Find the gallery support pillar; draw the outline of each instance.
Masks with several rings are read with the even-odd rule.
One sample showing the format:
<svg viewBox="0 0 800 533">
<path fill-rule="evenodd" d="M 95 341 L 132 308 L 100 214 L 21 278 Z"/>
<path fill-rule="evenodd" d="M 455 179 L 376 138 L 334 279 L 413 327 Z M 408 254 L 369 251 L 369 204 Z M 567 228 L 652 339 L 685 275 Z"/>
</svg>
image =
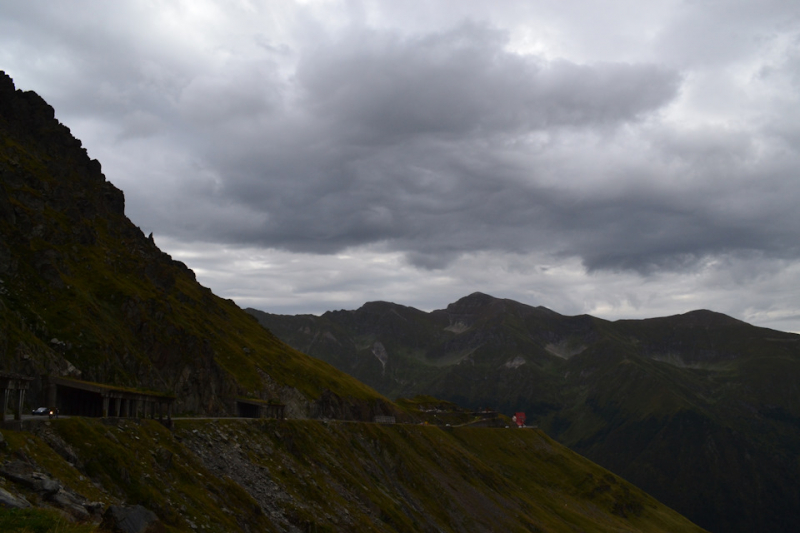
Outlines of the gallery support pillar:
<svg viewBox="0 0 800 533">
<path fill-rule="evenodd" d="M 2 413 L 0 416 L 0 421 L 5 421 L 6 419 L 6 414 L 8 406 L 8 400 L 9 394 L 10 392 L 8 388 L 4 388 L 3 399 L 3 408 Z"/>
<path fill-rule="evenodd" d="M 28 388 L 32 378 L 10 373 L 0 373 L 0 387 L 3 391 L 2 406 L 2 413 L 0 413 L 0 420 L 5 421 L 8 408 L 9 398 L 12 391 L 16 391 L 16 404 L 14 408 L 14 419 L 20 422 L 22 414 L 22 409 L 24 404 L 25 392 Z"/>
<path fill-rule="evenodd" d="M 21 420 L 22 408 L 24 401 L 25 389 L 19 389 L 18 393 L 18 400 L 16 408 L 14 414 L 14 419 L 18 421 Z"/>
</svg>

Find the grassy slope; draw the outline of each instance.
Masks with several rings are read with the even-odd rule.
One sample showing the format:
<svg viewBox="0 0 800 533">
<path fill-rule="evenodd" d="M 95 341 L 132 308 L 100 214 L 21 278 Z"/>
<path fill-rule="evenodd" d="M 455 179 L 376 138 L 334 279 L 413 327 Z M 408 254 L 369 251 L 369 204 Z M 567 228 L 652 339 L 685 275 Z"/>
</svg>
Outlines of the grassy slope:
<svg viewBox="0 0 800 533">
<path fill-rule="evenodd" d="M 174 436 L 155 422 L 122 421 L 110 424 L 96 420 L 64 419 L 53 421 L 41 437 L 24 432 L 4 431 L 9 448 L 0 454 L 3 460 L 22 457 L 39 464 L 72 489 L 94 501 L 140 503 L 155 511 L 170 531 L 187 531 L 190 521 L 211 531 L 241 530 L 245 525 L 263 531 L 280 531 L 290 524 L 306 531 L 665 531 L 702 531 L 681 516 L 616 476 L 561 446 L 538 430 L 464 428 L 442 429 L 429 426 L 400 425 L 388 426 L 348 422 L 215 420 L 177 420 Z M 237 465 L 280 488 L 266 499 L 269 513 L 264 515 L 258 507 L 259 492 L 246 480 L 236 484 Z M 47 431 L 53 431 L 71 447 L 73 467 L 48 447 Z"/>
<path fill-rule="evenodd" d="M 378 302 L 371 302 L 357 312 L 343 311 L 330 312 L 320 317 L 310 315 L 290 316 L 272 315 L 251 309 L 246 310 L 280 338 L 298 350 L 320 358 L 362 381 L 382 390 L 385 395 L 392 397 L 404 396 L 414 387 L 423 386 L 433 380 L 437 362 L 428 361 L 424 353 L 431 346 L 453 337 L 452 333 L 443 330 L 446 324 L 430 325 L 427 314 L 411 308 Z M 373 353 L 374 343 L 380 339 L 391 356 L 385 368 Z M 387 336 L 379 332 L 391 332 Z"/>
<path fill-rule="evenodd" d="M 770 353 L 762 337 L 779 333 L 747 326 L 720 333 L 702 326 L 696 335 L 671 322 L 661 322 L 667 328 L 653 331 L 654 322 L 645 321 L 645 333 L 638 332 L 636 343 L 611 342 L 593 348 L 569 361 L 570 374 L 563 387 L 569 407 L 542 420 L 542 426 L 566 445 L 625 477 L 712 531 L 792 531 L 799 518 L 800 491 L 795 482 L 800 473 L 797 454 L 800 432 L 797 414 L 797 377 L 800 373 L 800 361 L 783 347 Z M 648 353 L 676 353 L 675 346 L 684 345 L 685 358 L 702 364 L 702 368 L 688 368 L 640 356 L 643 342 L 649 342 Z M 747 342 L 760 350 L 753 353 L 747 351 Z M 630 323 L 625 334 L 633 333 Z M 698 344 L 690 340 L 699 336 Z"/>
<path fill-rule="evenodd" d="M 563 361 L 545 350 L 546 341 L 531 338 L 527 333 L 544 324 L 551 327 L 550 312 L 508 314 L 495 312 L 479 318 L 468 331 L 460 334 L 447 328 L 451 321 L 444 312 L 425 313 L 412 308 L 381 302 L 371 302 L 356 311 L 341 311 L 326 313 L 322 317 L 273 315 L 251 309 L 247 310 L 280 338 L 294 347 L 330 363 L 354 376 L 392 398 L 428 393 L 474 407 L 491 406 L 510 411 L 525 405 L 550 408 L 556 403 L 558 393 L 552 382 Z M 389 355 L 385 369 L 372 352 L 375 341 L 380 341 Z M 502 366 L 518 356 L 524 357 L 527 364 L 513 369 Z M 574 331 L 564 331 L 565 336 L 573 335 Z M 528 391 L 533 388 L 537 391 L 533 396 Z"/>
<path fill-rule="evenodd" d="M 82 524 L 73 524 L 57 511 L 37 509 L 0 509 L 0 532 L 9 533 L 89 533 L 95 530 L 95 526 Z"/>
</svg>

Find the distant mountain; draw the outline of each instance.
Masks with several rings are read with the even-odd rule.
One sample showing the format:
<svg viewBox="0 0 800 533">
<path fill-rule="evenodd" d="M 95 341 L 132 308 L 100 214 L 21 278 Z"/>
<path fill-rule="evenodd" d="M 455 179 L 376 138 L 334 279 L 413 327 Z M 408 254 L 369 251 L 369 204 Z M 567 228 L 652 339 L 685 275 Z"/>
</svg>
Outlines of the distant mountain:
<svg viewBox="0 0 800 533">
<path fill-rule="evenodd" d="M 395 409 L 387 400 L 343 372 L 286 346 L 230 301 L 219 298 L 196 281 L 193 271 L 163 252 L 124 215 L 124 194 L 104 178 L 99 161 L 90 159 L 79 141 L 54 118 L 54 110 L 35 93 L 16 90 L 11 79 L 0 71 L 0 343 L 0 370 L 38 377 L 28 396 L 30 401 L 42 401 L 40 375 L 71 376 L 90 381 L 175 393 L 176 411 L 209 414 L 232 413 L 236 397 L 280 400 L 292 416 L 367 417 Z"/>
<path fill-rule="evenodd" d="M 492 407 L 507 413 L 526 411 L 529 423 L 537 424 L 559 441 L 640 486 L 710 531 L 794 531 L 800 515 L 800 336 L 753 326 L 718 313 L 702 310 L 670 317 L 611 322 L 585 315 L 568 317 L 546 309 L 477 293 L 430 313 L 386 302 L 371 302 L 354 311 L 334 311 L 319 315 L 281 316 L 248 309 L 260 322 L 292 347 L 328 362 L 391 397 L 427 394 L 470 407 Z"/>
</svg>

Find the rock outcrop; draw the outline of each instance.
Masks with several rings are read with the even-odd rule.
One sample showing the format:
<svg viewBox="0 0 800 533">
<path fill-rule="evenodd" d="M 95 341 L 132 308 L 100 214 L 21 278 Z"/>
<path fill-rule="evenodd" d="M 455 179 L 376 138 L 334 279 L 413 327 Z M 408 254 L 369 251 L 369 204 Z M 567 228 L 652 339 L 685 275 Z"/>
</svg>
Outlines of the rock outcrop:
<svg viewBox="0 0 800 533">
<path fill-rule="evenodd" d="M 115 533 L 156 533 L 156 531 L 165 531 L 162 525 L 160 526 L 157 516 L 151 511 L 146 509 L 140 505 L 130 506 L 121 506 L 113 505 L 108 507 L 103 516 L 103 520 L 101 527 Z"/>
</svg>

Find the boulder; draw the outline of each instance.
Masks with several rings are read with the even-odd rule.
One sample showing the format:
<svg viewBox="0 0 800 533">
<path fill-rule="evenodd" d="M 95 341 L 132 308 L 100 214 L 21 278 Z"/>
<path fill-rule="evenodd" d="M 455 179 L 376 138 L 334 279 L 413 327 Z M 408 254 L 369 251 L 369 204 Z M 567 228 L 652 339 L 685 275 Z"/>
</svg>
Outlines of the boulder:
<svg viewBox="0 0 800 533">
<path fill-rule="evenodd" d="M 48 500 L 65 511 L 74 518 L 81 521 L 84 521 L 90 518 L 90 513 L 84 505 L 82 498 L 76 496 L 76 495 L 64 490 L 59 490 L 59 491 L 49 496 Z"/>
<path fill-rule="evenodd" d="M 25 500 L 24 498 L 15 496 L 1 487 L 0 488 L 0 508 L 11 509 L 17 509 L 26 508 L 30 507 L 30 503 Z"/>
<path fill-rule="evenodd" d="M 144 533 L 151 529 L 151 526 L 156 526 L 159 522 L 157 516 L 151 511 L 140 505 L 134 506 L 110 506 L 104 514 L 101 528 L 120 533 Z"/>
<path fill-rule="evenodd" d="M 0 475 L 13 482 L 21 485 L 29 489 L 47 496 L 57 493 L 62 487 L 60 483 L 44 474 L 39 472 L 34 472 L 31 465 L 20 461 L 6 462 L 0 469 Z"/>
</svg>

